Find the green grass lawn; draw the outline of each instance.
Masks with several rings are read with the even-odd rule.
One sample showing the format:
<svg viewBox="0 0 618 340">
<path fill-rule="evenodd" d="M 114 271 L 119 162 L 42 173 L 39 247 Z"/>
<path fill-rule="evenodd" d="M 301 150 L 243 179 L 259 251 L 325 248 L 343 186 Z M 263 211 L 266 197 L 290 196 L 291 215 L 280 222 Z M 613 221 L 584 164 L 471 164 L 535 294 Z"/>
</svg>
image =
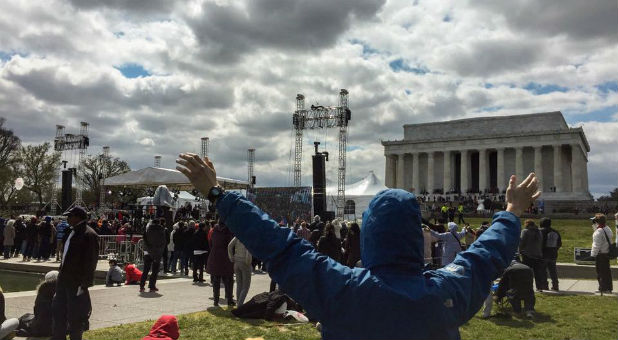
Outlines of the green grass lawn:
<svg viewBox="0 0 618 340">
<path fill-rule="evenodd" d="M 574 254 L 574 247 L 590 248 L 592 243 L 592 231 L 591 224 L 589 219 L 552 219 L 552 226 L 560 232 L 562 240 L 562 246 L 559 251 L 558 262 L 574 262 L 573 258 Z M 466 218 L 466 222 L 470 224 L 473 228 L 478 228 L 482 221 L 486 220 L 491 222 L 491 218 Z M 539 223 L 539 219 L 534 219 L 537 224 Z M 524 223 L 525 219 L 522 219 L 522 224 Z"/>
<path fill-rule="evenodd" d="M 480 312 L 460 329 L 462 339 L 589 339 L 600 340 L 617 338 L 616 317 L 618 302 L 614 297 L 587 296 L 553 296 L 537 295 L 536 309 L 538 314 L 533 320 L 502 313 L 496 305 L 493 314 L 500 313 L 486 320 L 480 318 Z M 180 339 L 237 339 L 262 338 L 266 340 L 275 339 L 320 339 L 320 335 L 312 324 L 286 324 L 256 320 L 244 320 L 236 318 L 226 309 L 211 308 L 207 311 L 179 316 Z M 90 331 L 84 335 L 84 339 L 101 340 L 121 339 L 126 340 L 139 340 L 148 333 L 153 321 L 142 322 Z"/>
</svg>

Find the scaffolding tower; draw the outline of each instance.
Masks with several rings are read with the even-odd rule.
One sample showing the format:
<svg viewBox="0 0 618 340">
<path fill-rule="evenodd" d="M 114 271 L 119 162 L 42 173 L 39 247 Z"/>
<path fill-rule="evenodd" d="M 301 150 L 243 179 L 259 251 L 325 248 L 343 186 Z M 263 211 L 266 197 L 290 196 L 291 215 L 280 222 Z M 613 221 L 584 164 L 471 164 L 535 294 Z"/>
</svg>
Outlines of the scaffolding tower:
<svg viewBox="0 0 618 340">
<path fill-rule="evenodd" d="M 77 168 L 76 185 L 77 185 L 75 205 L 84 206 L 83 197 L 83 192 L 84 188 L 83 181 L 80 180 L 80 178 L 82 167 L 82 161 L 85 157 L 88 145 L 83 148 L 79 148 L 79 153 L 76 170 Z M 81 121 L 80 124 L 80 136 L 88 138 L 88 129 L 89 123 Z"/>
<path fill-rule="evenodd" d="M 82 197 L 83 189 L 83 184 L 79 179 L 81 168 L 81 163 L 86 153 L 89 143 L 88 131 L 89 123 L 81 121 L 80 124 L 80 133 L 77 135 L 65 133 L 65 127 L 62 125 L 56 125 L 56 136 L 54 139 L 54 150 L 62 153 L 63 162 L 69 163 L 75 174 L 76 194 L 76 198 L 70 207 L 77 205 L 83 206 L 84 204 Z M 56 190 L 53 191 L 51 200 L 52 204 L 52 210 L 56 204 L 57 206 Z M 75 161 L 73 157 L 76 150 L 78 151 L 78 156 Z M 57 166 L 58 173 L 60 168 L 60 163 Z M 71 159 L 70 163 L 67 159 Z M 57 177 L 59 178 L 59 172 Z"/>
<path fill-rule="evenodd" d="M 102 212 L 105 207 L 105 188 L 103 184 L 104 178 L 102 178 L 101 177 L 99 186 L 100 186 L 99 208 L 100 212 Z M 108 146 L 103 146 L 102 151 L 103 149 L 103 158 L 106 163 L 110 156 L 110 147 Z"/>
<path fill-rule="evenodd" d="M 161 160 L 162 156 L 160 155 L 155 155 L 154 158 L 154 167 L 159 168 L 161 167 Z"/>
<path fill-rule="evenodd" d="M 51 215 L 58 215 L 57 209 L 59 206 L 57 198 L 59 184 L 60 182 L 60 163 L 58 163 L 55 168 L 54 173 L 55 179 L 53 183 L 51 197 Z M 56 135 L 54 139 L 54 146 L 63 138 L 64 134 L 65 127 L 62 125 L 56 125 Z"/>
<path fill-rule="evenodd" d="M 248 167 L 248 180 L 250 188 L 254 188 L 253 187 L 255 183 L 254 169 L 255 157 L 255 149 L 253 148 L 249 148 L 247 153 Z"/>
<path fill-rule="evenodd" d="M 312 105 L 310 110 L 305 109 L 305 96 L 299 93 L 296 98 L 296 110 L 293 115 L 293 124 L 295 132 L 294 176 L 294 186 L 301 187 L 302 169 L 302 148 L 303 130 L 310 129 L 339 128 L 338 182 L 338 193 L 336 203 L 337 209 L 336 213 L 337 217 L 343 218 L 345 205 L 345 182 L 346 162 L 347 140 L 347 129 L 349 121 L 351 118 L 351 112 L 348 106 L 348 91 L 342 88 L 339 94 L 339 101 L 338 106 L 332 106 Z"/>
<path fill-rule="evenodd" d="M 206 157 L 208 157 L 209 151 L 209 137 L 202 137 L 201 140 L 201 156 L 203 160 Z"/>
</svg>

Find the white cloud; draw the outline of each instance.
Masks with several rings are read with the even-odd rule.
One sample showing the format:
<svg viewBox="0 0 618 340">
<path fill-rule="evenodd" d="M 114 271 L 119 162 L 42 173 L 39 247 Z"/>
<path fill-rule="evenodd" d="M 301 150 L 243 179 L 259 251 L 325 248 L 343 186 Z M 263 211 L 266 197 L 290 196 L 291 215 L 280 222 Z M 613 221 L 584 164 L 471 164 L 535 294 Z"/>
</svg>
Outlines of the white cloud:
<svg viewBox="0 0 618 340">
<path fill-rule="evenodd" d="M 63 124 L 76 133 L 80 120 L 91 122 L 91 153 L 100 152 L 101 145 L 110 145 L 114 155 L 128 160 L 133 169 L 151 165 L 154 154 L 163 154 L 163 166 L 172 167 L 177 154 L 183 150 L 199 152 L 201 136 L 211 137 L 211 153 L 222 176 L 246 178 L 246 148 L 256 147 L 256 174 L 261 185 L 290 185 L 291 117 L 297 92 L 306 94 L 308 104 L 336 104 L 339 88 L 349 89 L 352 114 L 348 144 L 356 148 L 348 154 L 348 178 L 358 179 L 372 170 L 383 179 L 384 159 L 380 139 L 402 139 L 402 124 L 476 116 L 514 114 L 561 110 L 573 124 L 582 121 L 590 143 L 590 183 L 592 192 L 607 192 L 616 186 L 617 169 L 612 151 L 618 143 L 617 91 L 600 89 L 598 85 L 615 83 L 618 72 L 615 21 L 618 5 L 610 0 L 595 0 L 593 5 L 575 0 L 539 2 L 524 0 L 510 2 L 472 1 L 347 0 L 338 2 L 309 0 L 178 1 L 54 0 L 35 2 L 8 0 L 0 4 L 0 117 L 27 143 L 53 139 L 55 124 Z M 305 132 L 304 174 L 309 174 L 313 140 L 318 140 L 335 157 L 337 143 L 335 130 Z M 132 63 L 143 67 L 151 76 L 127 79 L 115 67 Z M 532 83 L 562 90 L 536 94 L 523 88 Z M 397 60 L 417 73 L 391 69 L 389 63 Z M 329 177 L 336 178 L 336 160 L 328 163 Z M 599 117 L 599 109 L 611 114 Z"/>
</svg>

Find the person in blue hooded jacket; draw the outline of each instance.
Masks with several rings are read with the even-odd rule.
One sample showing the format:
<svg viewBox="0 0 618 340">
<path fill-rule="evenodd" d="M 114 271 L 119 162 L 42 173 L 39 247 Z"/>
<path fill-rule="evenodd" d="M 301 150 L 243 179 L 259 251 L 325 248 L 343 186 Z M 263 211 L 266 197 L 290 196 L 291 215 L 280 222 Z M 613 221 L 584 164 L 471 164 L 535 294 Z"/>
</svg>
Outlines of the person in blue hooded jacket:
<svg viewBox="0 0 618 340">
<path fill-rule="evenodd" d="M 194 186 L 214 202 L 221 219 L 252 254 L 265 262 L 269 274 L 280 286 L 282 290 L 302 306 L 322 324 L 322 338 L 327 339 L 459 339 L 458 327 L 474 316 L 487 296 L 492 282 L 510 263 L 518 246 L 520 230 L 519 216 L 540 194 L 535 174 L 531 174 L 517 187 L 515 175 L 511 177 L 507 191 L 507 211 L 495 214 L 492 226 L 465 251 L 459 253 L 453 262 L 442 269 L 423 271 L 423 238 L 419 205 L 414 195 L 402 190 L 385 190 L 376 195 L 363 215 L 361 234 L 361 258 L 364 268 L 349 268 L 317 252 L 310 243 L 298 237 L 289 228 L 279 228 L 276 222 L 247 199 L 236 193 L 223 193 L 217 183 L 214 166 L 207 157 L 203 160 L 196 154 L 184 153 L 179 156 L 177 169 L 187 176 Z"/>
</svg>

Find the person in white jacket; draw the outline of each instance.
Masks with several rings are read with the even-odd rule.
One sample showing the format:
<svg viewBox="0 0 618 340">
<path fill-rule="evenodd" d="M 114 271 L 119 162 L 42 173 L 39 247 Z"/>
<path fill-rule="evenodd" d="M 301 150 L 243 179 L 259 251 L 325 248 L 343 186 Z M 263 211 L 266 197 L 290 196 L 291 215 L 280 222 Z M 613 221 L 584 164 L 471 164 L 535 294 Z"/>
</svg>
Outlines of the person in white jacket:
<svg viewBox="0 0 618 340">
<path fill-rule="evenodd" d="M 242 306 L 250 288 L 252 267 L 251 265 L 252 261 L 252 255 L 240 241 L 235 236 L 228 245 L 228 256 L 230 260 L 234 265 L 234 272 L 236 277 L 237 285 L 236 296 L 237 294 L 237 303 L 238 307 Z"/>
<path fill-rule="evenodd" d="M 591 256 L 595 258 L 595 264 L 599 286 L 598 292 L 602 294 L 605 293 L 612 293 L 613 287 L 609 257 L 609 252 L 610 240 L 614 239 L 611 229 L 606 224 L 606 215 L 598 213 L 592 218 L 593 237 Z"/>
</svg>

